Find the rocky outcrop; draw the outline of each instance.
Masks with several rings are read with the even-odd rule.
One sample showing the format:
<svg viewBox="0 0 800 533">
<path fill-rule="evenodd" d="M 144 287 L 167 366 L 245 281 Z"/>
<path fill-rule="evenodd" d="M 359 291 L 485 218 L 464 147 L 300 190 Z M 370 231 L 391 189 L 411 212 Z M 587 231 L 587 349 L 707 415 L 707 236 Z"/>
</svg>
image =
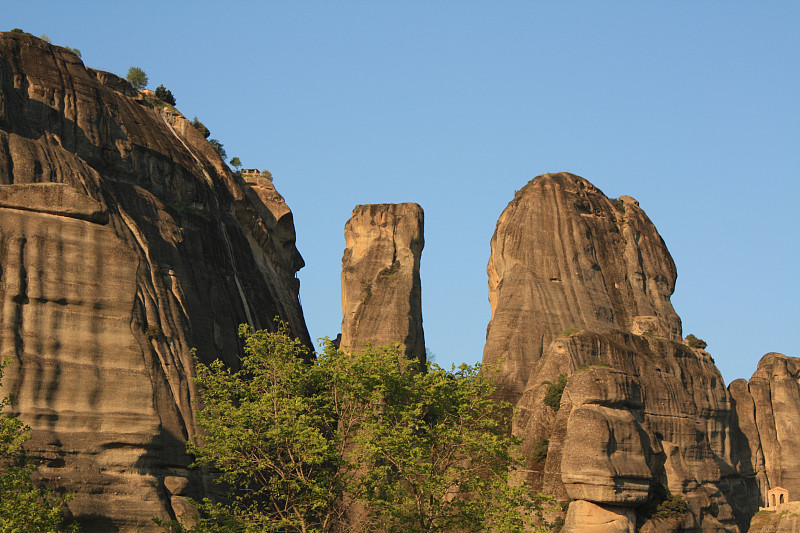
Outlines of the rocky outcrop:
<svg viewBox="0 0 800 533">
<path fill-rule="evenodd" d="M 571 500 L 565 531 L 626 531 L 639 526 L 654 531 L 664 523 L 648 521 L 658 503 L 670 493 L 684 498 L 690 511 L 668 526 L 688 531 L 739 531 L 752 514 L 736 505 L 736 495 L 747 491 L 746 481 L 736 469 L 738 460 L 731 439 L 737 427 L 732 400 L 709 353 L 691 348 L 681 340 L 681 324 L 669 301 L 676 279 L 675 265 L 655 228 L 633 198 L 610 199 L 583 178 L 564 173 L 539 176 L 519 191 L 497 222 L 488 269 L 492 315 L 483 362 L 498 368 L 498 395 L 517 407 L 513 432 L 523 438 L 527 480 L 546 493 Z"/>
<path fill-rule="evenodd" d="M 777 353 L 768 353 L 759 361 L 757 369 L 749 381 L 741 379 L 732 382 L 729 387 L 738 414 L 740 433 L 736 441 L 741 449 L 738 467 L 743 476 L 754 478 L 758 486 L 752 490 L 753 501 L 765 507 L 767 491 L 780 486 L 788 490 L 790 500 L 800 499 L 800 358 L 790 357 Z"/>
<path fill-rule="evenodd" d="M 4 377 L 3 394 L 14 394 L 13 408 L 32 429 L 31 452 L 45 461 L 40 471 L 42 483 L 77 495 L 68 507 L 85 531 L 143 531 L 156 528 L 150 518 L 169 519 L 187 513 L 186 497 L 202 495 L 202 481 L 188 471 L 184 442 L 196 432 L 193 410 L 196 395 L 191 347 L 205 363 L 219 356 L 236 366 L 239 347 L 237 324 L 245 322 L 260 328 L 271 327 L 275 315 L 288 321 L 294 334 L 308 342 L 294 273 L 304 264 L 296 249 L 291 213 L 270 182 L 246 183 L 234 176 L 199 132 L 175 109 L 146 101 L 122 78 L 85 68 L 78 56 L 23 33 L 4 33 L 0 35 L 0 273 L 0 357 L 13 360 Z"/>
<path fill-rule="evenodd" d="M 489 298 L 492 314 L 488 330 L 483 362 L 498 367 L 501 388 L 513 403 L 526 389 L 534 365 L 552 340 L 565 330 L 575 328 L 597 331 L 619 330 L 632 331 L 636 323 L 647 323 L 654 333 L 676 341 L 681 339 L 681 323 L 669 300 L 675 285 L 676 269 L 664 243 L 652 223 L 633 198 L 625 196 L 612 200 L 583 178 L 567 173 L 540 175 L 521 189 L 500 216 L 491 243 L 491 256 L 488 264 Z"/>
<path fill-rule="evenodd" d="M 800 530 L 800 501 L 796 501 L 783 504 L 772 510 L 763 510 L 758 512 L 752 519 L 748 533 L 794 533 Z"/>
<path fill-rule="evenodd" d="M 407 357 L 425 361 L 425 345 L 422 322 L 420 277 L 419 273 L 421 253 L 424 245 L 423 226 L 423 211 L 419 205 L 411 203 L 358 205 L 345 227 L 346 248 L 342 260 L 342 301 L 343 313 L 341 347 L 358 352 L 364 344 L 384 345 L 392 343 L 403 344 Z"/>
</svg>

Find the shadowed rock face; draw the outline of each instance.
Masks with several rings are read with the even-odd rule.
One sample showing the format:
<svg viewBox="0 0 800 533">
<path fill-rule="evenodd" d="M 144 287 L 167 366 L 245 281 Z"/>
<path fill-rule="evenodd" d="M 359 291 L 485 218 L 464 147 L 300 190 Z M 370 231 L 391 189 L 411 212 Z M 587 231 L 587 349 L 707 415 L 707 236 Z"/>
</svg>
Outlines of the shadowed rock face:
<svg viewBox="0 0 800 533">
<path fill-rule="evenodd" d="M 742 460 L 738 466 L 743 475 L 755 476 L 758 487 L 753 496 L 761 506 L 766 506 L 766 495 L 768 490 L 779 486 L 788 489 L 790 500 L 797 500 L 800 495 L 800 358 L 790 357 L 776 353 L 768 353 L 760 360 L 756 371 L 748 382 L 742 379 L 733 381 L 729 387 L 739 416 L 741 433 L 739 440 Z"/>
<path fill-rule="evenodd" d="M 692 349 L 681 341 L 681 323 L 669 300 L 677 277 L 674 263 L 654 226 L 632 197 L 611 200 L 583 178 L 564 173 L 539 176 L 519 191 L 497 222 L 488 269 L 492 320 L 488 327 L 484 364 L 499 365 L 498 394 L 517 407 L 513 432 L 524 439 L 522 451 L 527 458 L 527 480 L 548 494 L 584 502 L 570 507 L 564 531 L 631 531 L 647 522 L 647 506 L 664 489 L 684 497 L 690 509 L 679 525 L 689 531 L 736 531 L 750 519 L 752 509 L 740 508 L 737 496 L 748 492 L 747 480 L 735 469 L 739 460 L 731 441 L 737 427 L 731 398 L 708 352 Z M 568 378 L 557 410 L 545 404 L 546 394 L 562 373 Z M 647 528 L 655 531 L 664 524 L 652 522 Z M 547 440 L 547 457 L 539 453 Z"/>
<path fill-rule="evenodd" d="M 667 338 L 680 340 L 681 323 L 669 300 L 675 285 L 676 269 L 663 241 L 652 223 L 633 198 L 625 197 L 612 201 L 585 179 L 568 173 L 539 175 L 521 189 L 500 216 L 491 243 L 491 255 L 487 269 L 492 317 L 488 329 L 483 362 L 499 367 L 501 388 L 513 403 L 524 391 L 533 366 L 553 339 L 567 328 L 590 329 L 594 331 L 623 330 L 632 332 L 638 316 L 648 317 L 654 330 Z"/>
<path fill-rule="evenodd" d="M 420 278 L 419 272 L 421 253 L 424 245 L 422 208 L 417 203 L 377 204 L 357 206 L 345 227 L 346 248 L 342 260 L 342 296 L 343 316 L 341 346 L 358 351 L 363 344 L 383 345 L 398 342 L 404 345 L 406 356 L 425 361 L 425 345 L 422 323 Z"/>
<path fill-rule="evenodd" d="M 200 482 L 186 471 L 185 439 L 195 434 L 192 346 L 204 363 L 220 356 L 235 366 L 239 343 L 235 330 L 240 322 L 270 328 L 276 315 L 291 323 L 292 333 L 308 342 L 294 273 L 304 265 L 296 247 L 291 212 L 268 180 L 245 183 L 233 175 L 202 136 L 176 109 L 148 105 L 125 81 L 111 74 L 87 69 L 75 55 L 26 34 L 1 33 L 0 38 L 0 273 L 0 357 L 11 357 L 1 392 L 16 397 L 13 408 L 32 429 L 31 453 L 46 460 L 40 472 L 43 483 L 77 493 L 69 507 L 86 531 L 157 530 L 150 517 L 171 518 L 186 507 L 186 496 L 200 496 Z M 164 484 L 167 478 L 186 488 L 177 492 Z"/>
</svg>

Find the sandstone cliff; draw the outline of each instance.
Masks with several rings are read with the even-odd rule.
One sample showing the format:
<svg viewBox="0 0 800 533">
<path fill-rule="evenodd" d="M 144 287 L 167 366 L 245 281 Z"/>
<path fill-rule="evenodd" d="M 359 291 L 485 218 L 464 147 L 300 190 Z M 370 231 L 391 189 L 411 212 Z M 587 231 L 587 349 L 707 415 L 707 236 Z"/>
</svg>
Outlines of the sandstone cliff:
<svg viewBox="0 0 800 533">
<path fill-rule="evenodd" d="M 403 343 L 407 357 L 425 361 L 425 345 L 422 321 L 420 277 L 419 273 L 421 254 L 424 245 L 423 212 L 419 205 L 411 203 L 398 204 L 357 205 L 345 227 L 346 248 L 342 260 L 342 300 L 343 314 L 341 346 L 357 352 L 364 344 L 384 345 L 396 342 Z"/>
<path fill-rule="evenodd" d="M 294 273 L 304 265 L 295 247 L 291 212 L 268 181 L 247 184 L 234 176 L 199 132 L 173 107 L 148 104 L 120 77 L 86 68 L 75 54 L 25 34 L 1 33 L 0 38 L 0 273 L 0 357 L 11 358 L 2 393 L 15 395 L 13 407 L 32 428 L 31 453 L 46 459 L 40 471 L 44 484 L 77 493 L 69 508 L 86 531 L 141 531 L 155 528 L 150 517 L 169 519 L 185 509 L 187 463 L 183 442 L 195 432 L 192 346 L 206 363 L 221 355 L 233 365 L 239 346 L 235 328 L 242 322 L 269 328 L 276 314 L 289 322 L 295 335 L 308 341 Z"/>
<path fill-rule="evenodd" d="M 579 176 L 562 173 L 539 176 L 518 192 L 497 223 L 488 270 L 492 318 L 488 328 L 484 363 L 499 367 L 499 395 L 517 406 L 513 432 L 524 439 L 528 481 L 559 498 L 573 500 L 563 531 L 630 531 L 644 524 L 651 531 L 665 526 L 666 522 L 645 524 L 655 505 L 668 493 L 684 496 L 690 511 L 678 521 L 686 531 L 738 531 L 749 519 L 753 510 L 740 507 L 735 495 L 747 493 L 746 480 L 737 470 L 731 435 L 736 429 L 736 415 L 728 392 L 709 354 L 681 342 L 681 323 L 670 302 L 676 278 L 675 266 L 660 235 L 633 198 L 609 199 L 601 191 Z M 567 380 L 560 397 L 556 385 L 561 375 Z"/>
<path fill-rule="evenodd" d="M 489 280 L 489 299 L 492 313 L 484 354 L 484 363 L 497 366 L 499 360 L 500 379 L 509 399 L 514 400 L 524 392 L 533 366 L 553 339 L 565 329 L 576 328 L 603 331 L 615 329 L 630 331 L 642 325 L 669 339 L 681 340 L 681 323 L 669 300 L 675 285 L 676 269 L 663 241 L 652 223 L 633 198 L 624 196 L 612 201 L 585 179 L 566 173 L 541 175 L 522 188 L 500 216 L 491 244 L 491 255 L 487 269 Z M 638 316 L 651 317 L 637 324 Z"/>
<path fill-rule="evenodd" d="M 800 500 L 800 405 L 800 358 L 790 357 L 776 353 L 768 353 L 759 362 L 757 369 L 749 381 L 742 379 L 736 380 L 730 384 L 729 389 L 734 400 L 739 422 L 740 433 L 736 440 L 740 448 L 738 469 L 746 476 L 754 477 L 758 487 L 752 490 L 752 499 L 765 507 L 767 490 L 780 486 L 788 490 L 791 501 Z"/>
</svg>

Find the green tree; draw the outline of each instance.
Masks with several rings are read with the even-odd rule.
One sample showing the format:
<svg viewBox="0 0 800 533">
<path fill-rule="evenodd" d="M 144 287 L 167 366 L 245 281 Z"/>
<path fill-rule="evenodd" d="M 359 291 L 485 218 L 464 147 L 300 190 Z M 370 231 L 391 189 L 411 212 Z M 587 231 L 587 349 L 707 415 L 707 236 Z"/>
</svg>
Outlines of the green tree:
<svg viewBox="0 0 800 533">
<path fill-rule="evenodd" d="M 65 531 L 76 532 L 77 524 L 64 525 L 64 517 L 61 508 L 71 496 L 59 497 L 54 495 L 48 490 L 35 487 L 30 477 L 37 467 L 26 454 L 24 443 L 30 438 L 29 429 L 15 416 L 1 412 L 10 404 L 8 397 L 0 400 L 0 531 L 7 532 L 46 533 Z M 5 363 L 0 365 L 0 380 L 3 374 Z"/>
<path fill-rule="evenodd" d="M 127 81 L 138 91 L 142 90 L 147 86 L 148 82 L 148 78 L 146 74 L 142 69 L 138 67 L 133 66 L 129 68 L 126 77 Z"/>
<path fill-rule="evenodd" d="M 44 41 L 48 43 L 48 44 L 52 44 L 52 42 L 50 38 L 46 34 L 42 34 L 39 38 Z"/>
<path fill-rule="evenodd" d="M 191 121 L 192 126 L 196 128 L 206 139 L 210 136 L 210 130 L 195 116 L 192 122 Z"/>
<path fill-rule="evenodd" d="M 230 164 L 234 166 L 234 168 L 238 171 L 239 169 L 242 165 L 240 160 L 238 157 L 234 157 L 230 160 Z"/>
<path fill-rule="evenodd" d="M 212 146 L 215 150 L 221 159 L 225 160 L 227 157 L 226 151 L 225 151 L 222 143 L 216 139 L 212 138 L 207 140 Z"/>
<path fill-rule="evenodd" d="M 203 405 L 197 419 L 204 435 L 188 444 L 198 463 L 212 468 L 229 491 L 229 499 L 218 503 L 207 499 L 199 504 L 204 517 L 194 531 L 333 531 L 345 523 L 348 509 L 358 506 L 366 511 L 358 529 L 408 533 L 458 531 L 522 531 L 542 507 L 545 498 L 532 494 L 524 484 L 507 482 L 520 460 L 513 452 L 518 442 L 509 432 L 508 406 L 492 401 L 493 384 L 478 368 L 464 365 L 449 372 L 432 363 L 425 371 L 404 357 L 400 348 L 366 348 L 355 357 L 344 353 L 327 341 L 323 353 L 314 358 L 299 341 L 290 337 L 284 324 L 274 333 L 241 328 L 246 343 L 240 371 L 234 372 L 217 361 L 208 366 L 198 363 L 197 380 Z"/>
<path fill-rule="evenodd" d="M 171 91 L 165 88 L 163 83 L 156 88 L 155 93 L 155 97 L 168 104 L 175 106 L 176 102 L 175 98 Z"/>
</svg>

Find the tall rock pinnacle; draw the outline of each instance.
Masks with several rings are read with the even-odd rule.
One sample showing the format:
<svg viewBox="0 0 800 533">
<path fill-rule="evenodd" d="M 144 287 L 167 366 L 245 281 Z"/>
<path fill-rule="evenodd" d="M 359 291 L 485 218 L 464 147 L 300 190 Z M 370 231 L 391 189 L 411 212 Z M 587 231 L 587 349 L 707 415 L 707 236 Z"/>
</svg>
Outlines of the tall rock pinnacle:
<svg viewBox="0 0 800 533">
<path fill-rule="evenodd" d="M 357 352 L 364 343 L 383 345 L 395 342 L 404 344 L 407 357 L 425 361 L 425 344 L 422 323 L 420 278 L 419 272 L 421 253 L 424 245 L 422 208 L 415 203 L 357 205 L 345 227 L 346 248 L 342 260 L 342 298 L 343 316 L 341 346 Z"/>
<path fill-rule="evenodd" d="M 670 339 L 681 339 L 681 323 L 670 302 L 677 274 L 672 258 L 655 227 L 633 198 L 610 199 L 585 179 L 568 173 L 539 175 L 521 189 L 500 216 L 491 243 L 491 256 L 487 267 L 492 317 L 487 332 L 483 363 L 500 366 L 501 387 L 512 400 L 524 391 L 532 367 L 552 340 L 565 330 L 575 328 L 599 331 L 616 330 L 631 331 L 652 328 Z"/>
</svg>

